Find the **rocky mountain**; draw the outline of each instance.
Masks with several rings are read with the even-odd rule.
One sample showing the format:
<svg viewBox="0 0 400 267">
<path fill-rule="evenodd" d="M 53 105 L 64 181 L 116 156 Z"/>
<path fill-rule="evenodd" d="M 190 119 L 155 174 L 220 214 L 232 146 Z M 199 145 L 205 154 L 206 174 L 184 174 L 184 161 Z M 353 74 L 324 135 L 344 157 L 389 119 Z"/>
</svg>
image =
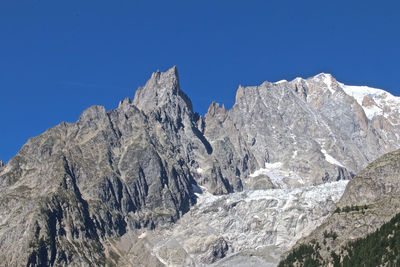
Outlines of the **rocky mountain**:
<svg viewBox="0 0 400 267">
<path fill-rule="evenodd" d="M 367 236 L 370 233 L 374 232 L 398 214 L 400 209 L 400 149 L 399 150 L 386 154 L 370 164 L 352 180 L 348 184 L 340 201 L 336 204 L 336 208 L 332 210 L 332 214 L 316 229 L 308 236 L 300 240 L 290 255 L 295 255 L 298 250 L 307 246 L 312 247 L 309 251 L 295 258 L 289 257 L 294 261 L 301 262 L 308 258 L 316 260 L 318 265 L 332 263 L 335 261 L 342 262 L 349 252 L 347 245 L 351 242 Z"/>
<path fill-rule="evenodd" d="M 63 123 L 29 140 L 15 156 L 0 169 L 0 261 L 4 266 L 69 265 L 118 265 L 209 264 L 219 262 L 225 258 L 237 263 L 239 258 L 262 248 L 275 246 L 272 262 L 296 240 L 316 227 L 343 192 L 345 182 L 337 181 L 350 179 L 371 161 L 383 154 L 399 147 L 399 119 L 397 98 L 385 92 L 371 94 L 359 87 L 349 87 L 338 82 L 330 75 L 322 74 L 306 79 L 297 78 L 291 82 L 283 81 L 238 89 L 234 106 L 229 110 L 213 102 L 204 118 L 194 111 L 189 97 L 181 90 L 177 69 L 173 67 L 167 71 L 154 73 L 146 84 L 137 90 L 133 101 L 128 98 L 120 102 L 117 109 L 108 111 L 100 106 L 93 106 L 84 111 L 76 123 Z M 257 246 L 249 244 L 241 234 L 247 232 Z M 266 225 L 262 229 L 264 237 L 256 237 L 259 225 Z M 256 215 L 261 208 L 269 210 L 263 215 Z M 241 218 L 245 218 L 242 225 L 236 222 Z M 197 230 L 203 234 L 196 237 Z"/>
<path fill-rule="evenodd" d="M 174 222 L 196 202 L 191 185 L 195 182 L 191 170 L 191 152 L 194 147 L 207 154 L 207 145 L 201 135 L 197 133 L 191 117 L 194 116 L 190 102 L 180 91 L 175 68 L 163 74 L 155 73 L 144 88 L 150 91 L 161 92 L 167 90 L 164 101 L 174 101 L 170 106 L 170 110 L 161 113 L 159 109 L 141 111 L 127 99 L 119 104 L 118 109 L 107 112 L 103 107 L 95 106 L 91 107 L 84 112 L 75 124 L 63 123 L 28 141 L 15 157 L 11 159 L 0 174 L 0 194 L 2 226 L 0 230 L 0 242 L 3 251 L 0 256 L 0 261 L 9 264 L 46 265 L 71 264 L 76 265 L 92 263 L 96 265 L 108 263 L 105 259 L 110 258 L 102 243 L 109 238 L 121 236 L 129 229 L 146 227 L 151 229 L 160 224 Z M 141 97 L 139 88 L 135 101 L 142 99 L 146 101 L 145 96 Z"/>
<path fill-rule="evenodd" d="M 349 179 L 374 159 L 383 154 L 399 147 L 399 139 L 400 125 L 396 123 L 400 116 L 396 109 L 400 105 L 384 106 L 391 111 L 390 119 L 377 113 L 369 118 L 366 115 L 367 109 L 359 104 L 356 99 L 349 94 L 356 90 L 339 83 L 329 74 L 320 74 L 305 80 L 298 77 L 291 82 L 283 81 L 275 83 L 265 82 L 259 86 L 249 87 L 239 87 L 236 96 L 236 101 L 232 109 L 228 111 L 213 103 L 205 117 L 205 136 L 213 143 L 229 139 L 236 149 L 240 151 L 239 144 L 246 146 L 253 154 L 258 166 L 264 169 L 261 173 L 268 174 L 273 180 L 277 173 L 285 178 L 282 185 L 272 181 L 275 187 L 289 186 L 294 187 L 304 184 L 316 184 L 343 179 Z M 400 99 L 385 93 L 390 99 Z M 379 128 L 386 124 L 391 126 Z M 367 93 L 365 98 L 372 97 Z"/>
</svg>

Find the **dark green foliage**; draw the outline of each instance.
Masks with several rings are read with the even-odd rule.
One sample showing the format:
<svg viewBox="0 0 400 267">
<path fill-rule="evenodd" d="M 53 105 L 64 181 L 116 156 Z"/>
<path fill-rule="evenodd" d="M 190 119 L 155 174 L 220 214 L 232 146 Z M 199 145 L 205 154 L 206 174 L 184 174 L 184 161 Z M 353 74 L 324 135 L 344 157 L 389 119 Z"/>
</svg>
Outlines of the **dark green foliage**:
<svg viewBox="0 0 400 267">
<path fill-rule="evenodd" d="M 397 266 L 400 264 L 400 214 L 398 214 L 390 221 L 382 225 L 380 229 L 370 234 L 366 237 L 349 243 L 345 248 L 348 254 L 344 259 L 341 266 L 376 266 L 380 265 Z"/>
<path fill-rule="evenodd" d="M 340 266 L 340 256 L 338 256 L 333 250 L 331 253 L 331 257 L 333 261 L 334 266 L 337 267 L 335 266 Z"/>
<path fill-rule="evenodd" d="M 338 207 L 335 209 L 334 213 L 339 213 L 344 212 L 346 213 L 354 211 L 360 211 L 364 214 L 368 207 L 367 205 L 361 206 L 351 205 L 353 206 L 346 206 L 342 208 Z"/>
<path fill-rule="evenodd" d="M 324 240 L 328 238 L 332 238 L 334 241 L 337 237 L 337 233 L 332 231 L 330 232 L 324 231 L 323 236 L 324 234 Z"/>
<path fill-rule="evenodd" d="M 322 259 L 319 253 L 320 247 L 319 243 L 314 241 L 309 245 L 305 245 L 303 244 L 289 254 L 287 258 L 279 263 L 279 267 L 289 266 L 293 266 L 296 262 L 302 266 L 312 267 L 317 266 L 321 266 L 322 262 Z"/>
<path fill-rule="evenodd" d="M 363 238 L 350 242 L 344 247 L 342 247 L 338 256 L 332 249 L 329 261 L 335 266 L 342 266 L 346 267 L 355 266 L 400 266 L 400 212 L 388 222 L 382 225 L 381 228 Z M 322 266 L 327 264 L 323 262 L 319 252 L 320 248 L 319 243 L 314 241 L 307 245 L 302 245 L 290 253 L 285 260 L 281 261 L 279 266 L 292 266 L 297 263 L 301 266 Z M 335 232 L 324 231 L 324 244 L 326 243 L 325 238 L 331 238 L 336 239 L 337 235 Z M 346 213 L 347 206 L 341 211 Z M 366 209 L 365 205 L 362 209 Z M 329 247 L 326 248 L 329 252 Z M 352 207 L 347 208 L 352 209 Z"/>
<path fill-rule="evenodd" d="M 339 255 L 337 255 L 332 249 L 329 261 L 335 266 L 342 266 L 346 267 L 355 266 L 400 266 L 400 212 L 388 222 L 381 226 L 381 228 L 363 238 L 350 242 L 344 247 L 341 248 Z M 290 253 L 286 259 L 280 262 L 279 266 L 292 266 L 296 263 L 302 266 L 318 266 L 327 265 L 322 260 L 319 253 L 320 247 L 315 241 L 308 245 L 302 245 L 291 253 Z M 337 236 L 335 232 L 330 232 L 324 231 L 324 238 L 331 238 L 336 239 Z M 325 248 L 329 251 L 329 247 Z"/>
</svg>

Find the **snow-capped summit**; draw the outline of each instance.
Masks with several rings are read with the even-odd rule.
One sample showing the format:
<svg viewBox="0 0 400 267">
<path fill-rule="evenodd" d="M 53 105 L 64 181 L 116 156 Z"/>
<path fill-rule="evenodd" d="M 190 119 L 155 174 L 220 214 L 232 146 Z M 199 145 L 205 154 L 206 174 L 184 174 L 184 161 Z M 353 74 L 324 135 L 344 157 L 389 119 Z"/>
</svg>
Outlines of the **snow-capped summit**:
<svg viewBox="0 0 400 267">
<path fill-rule="evenodd" d="M 380 115 L 385 116 L 383 117 L 388 118 L 390 123 L 395 124 L 399 123 L 398 119 L 400 114 L 400 97 L 393 96 L 392 94 L 381 89 L 372 88 L 367 86 L 351 86 L 340 83 L 343 90 L 349 95 L 355 98 L 358 104 L 363 108 L 368 119 L 372 120 L 375 116 Z"/>
</svg>

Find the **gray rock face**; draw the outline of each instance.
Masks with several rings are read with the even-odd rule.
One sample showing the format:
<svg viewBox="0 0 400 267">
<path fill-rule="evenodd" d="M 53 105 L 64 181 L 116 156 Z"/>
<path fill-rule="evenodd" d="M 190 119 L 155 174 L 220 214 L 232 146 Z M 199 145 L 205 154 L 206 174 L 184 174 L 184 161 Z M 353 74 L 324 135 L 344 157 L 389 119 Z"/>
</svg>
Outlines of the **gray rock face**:
<svg viewBox="0 0 400 267">
<path fill-rule="evenodd" d="M 28 141 L 6 165 L 0 168 L 0 261 L 7 266 L 20 265 L 114 265 L 152 262 L 154 266 L 162 264 L 161 258 L 156 258 L 150 253 L 136 253 L 134 263 L 115 248 L 113 240 L 142 229 L 167 228 L 189 211 L 190 207 L 197 202 L 193 185 L 204 186 L 210 193 L 218 195 L 246 190 L 275 188 L 292 188 L 350 178 L 372 159 L 399 146 L 396 106 L 390 96 L 366 97 L 361 105 L 349 93 L 354 91 L 323 74 L 306 80 L 296 78 L 293 82 L 265 83 L 257 87 L 238 88 L 235 106 L 230 111 L 213 102 L 204 118 L 194 112 L 190 99 L 181 90 L 177 71 L 174 67 L 163 73 L 155 72 L 144 87 L 138 89 L 132 102 L 129 98 L 120 102 L 118 109 L 106 112 L 104 107 L 94 106 L 84 111 L 76 123 L 63 123 Z M 202 257 L 202 262 L 213 262 L 226 255 L 229 249 L 228 238 L 215 238 Z M 181 258 L 183 251 L 178 248 L 172 252 L 172 263 Z M 377 106 L 386 112 L 370 114 Z M 135 247 L 139 251 L 149 245 L 142 243 Z"/>
<path fill-rule="evenodd" d="M 339 83 L 329 74 L 320 74 L 305 80 L 298 78 L 290 82 L 284 81 L 275 83 L 265 82 L 259 86 L 247 87 L 239 87 L 236 96 L 236 101 L 232 109 L 228 111 L 214 103 L 210 107 L 208 112 L 205 116 L 205 135 L 211 144 L 222 142 L 232 144 L 232 149 L 246 154 L 252 163 L 253 167 L 264 168 L 264 164 L 279 163 L 279 171 L 292 172 L 289 176 L 282 175 L 281 180 L 290 187 L 297 187 L 300 180 L 303 184 L 316 184 L 343 179 L 349 179 L 374 159 L 387 152 L 399 148 L 399 138 L 397 133 L 400 129 L 396 123 L 390 123 L 391 127 L 387 127 L 386 135 L 377 129 L 375 120 L 380 120 L 375 116 L 367 119 L 366 112 L 350 94 L 357 91 L 359 87 L 352 88 Z M 400 113 L 395 112 L 399 105 L 386 106 L 395 122 L 400 118 Z M 293 181 L 282 179 L 293 175 L 300 177 Z M 392 102 L 396 104 L 399 99 L 392 96 Z M 275 183 L 276 188 L 283 186 Z"/>
<path fill-rule="evenodd" d="M 171 94 L 170 110 L 155 109 L 147 113 L 141 111 L 127 99 L 122 102 L 117 110 L 106 112 L 103 107 L 94 106 L 86 110 L 75 124 L 63 123 L 28 141 L 19 152 L 0 173 L 1 211 L 2 226 L 0 230 L 0 242 L 3 251 L 0 255 L 0 261 L 8 265 L 21 264 L 35 265 L 82 264 L 105 264 L 106 255 L 102 243 L 107 238 L 120 236 L 130 229 L 145 227 L 153 228 L 157 225 L 168 224 L 175 221 L 196 202 L 191 187 L 195 182 L 190 170 L 191 146 L 202 146 L 199 150 L 207 154 L 205 147 L 192 131 L 190 117 L 193 116 L 191 108 L 180 95 L 174 95 L 181 89 L 169 86 L 167 95 Z M 164 75 L 155 74 L 146 86 L 151 85 L 147 92 L 160 89 L 157 84 L 173 85 L 174 68 Z M 178 135 L 184 135 L 186 131 L 190 132 L 193 143 Z M 142 96 L 138 93 L 135 101 Z"/>
<path fill-rule="evenodd" d="M 3 167 L 4 165 L 3 161 L 0 159 L 0 167 Z"/>
<path fill-rule="evenodd" d="M 245 170 L 241 173 L 236 171 L 238 164 L 231 164 L 229 167 L 226 161 L 221 161 L 221 154 L 223 154 L 222 159 L 228 158 L 229 161 L 232 157 L 238 158 L 236 151 L 228 151 L 226 146 L 218 150 L 218 145 L 214 153 L 214 145 L 212 146 L 202 133 L 203 121 L 199 114 L 193 112 L 192 104 L 189 98 L 180 90 L 178 75 L 176 67 L 173 68 L 164 73 L 158 72 L 154 73 L 145 86 L 137 90 L 133 104 L 146 114 L 146 115 L 153 124 L 152 132 L 156 133 L 153 138 L 173 157 L 179 155 L 180 159 L 187 164 L 192 174 L 199 184 L 207 184 L 208 188 L 214 193 L 219 194 L 227 193 L 242 189 L 241 179 L 245 178 L 248 174 L 248 167 L 244 165 Z M 170 148 L 165 145 L 169 142 L 173 144 Z M 206 165 L 207 167 L 199 167 Z"/>
</svg>

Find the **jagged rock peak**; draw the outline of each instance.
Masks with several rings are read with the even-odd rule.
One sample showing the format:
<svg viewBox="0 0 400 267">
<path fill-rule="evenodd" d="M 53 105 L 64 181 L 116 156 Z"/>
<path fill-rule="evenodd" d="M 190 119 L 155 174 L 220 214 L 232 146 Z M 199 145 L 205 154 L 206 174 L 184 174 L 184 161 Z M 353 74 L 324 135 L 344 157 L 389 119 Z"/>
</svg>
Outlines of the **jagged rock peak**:
<svg viewBox="0 0 400 267">
<path fill-rule="evenodd" d="M 316 78 L 322 79 L 320 78 L 327 79 L 334 79 L 333 75 L 328 73 L 322 73 L 324 72 L 320 73 L 316 75 L 309 78 L 307 79 L 318 79 Z"/>
<path fill-rule="evenodd" d="M 314 76 L 307 78 L 306 80 L 310 82 L 310 81 L 324 84 L 330 88 L 337 86 L 338 84 L 337 80 L 330 74 L 326 73 L 321 73 Z"/>
<path fill-rule="evenodd" d="M 1 158 L 0 160 L 0 167 L 4 166 L 4 164 Z"/>
<path fill-rule="evenodd" d="M 245 88 L 241 85 L 239 85 L 238 90 L 237 88 L 235 99 L 235 103 L 241 102 L 240 101 L 240 100 L 244 95 Z"/>
<path fill-rule="evenodd" d="M 333 75 L 329 73 L 323 73 L 323 72 L 307 78 L 299 77 L 297 77 L 290 81 L 285 80 L 281 80 L 276 82 L 274 82 L 274 84 L 289 83 L 298 83 L 302 81 L 320 81 L 325 83 L 336 82 L 338 82 L 337 81 Z"/>
<path fill-rule="evenodd" d="M 107 113 L 104 106 L 95 105 L 93 106 L 92 106 L 83 111 L 83 113 L 81 114 L 77 123 L 86 123 L 91 122 L 95 123 L 104 122 L 107 118 Z"/>
<path fill-rule="evenodd" d="M 209 107 L 206 115 L 207 117 L 207 114 L 211 116 L 214 116 L 218 114 L 224 115 L 228 112 L 227 111 L 225 107 L 223 103 L 221 108 L 220 105 L 220 104 L 216 102 L 213 101 Z"/>
<path fill-rule="evenodd" d="M 126 97 L 124 100 L 120 101 L 118 107 L 119 109 L 129 105 L 133 102 L 132 101 L 129 97 Z"/>
<path fill-rule="evenodd" d="M 297 83 L 308 80 L 317 80 L 330 81 L 328 80 L 336 81 L 332 74 L 326 73 L 319 73 L 318 75 L 312 76 L 308 78 L 297 77 L 292 80 L 288 81 L 289 80 L 284 79 L 274 82 L 264 81 L 263 84 L 265 83 L 270 84 L 278 84 L 293 83 Z"/>
<path fill-rule="evenodd" d="M 235 99 L 235 103 L 239 103 L 248 92 L 250 90 L 258 90 L 258 88 L 284 88 L 289 87 L 293 88 L 296 92 L 306 90 L 309 86 L 314 87 L 323 88 L 333 94 L 339 86 L 338 82 L 331 74 L 325 73 L 320 73 L 316 75 L 308 78 L 297 77 L 294 79 L 289 81 L 284 79 L 276 82 L 265 81 L 261 84 L 257 86 L 247 86 L 245 87 L 240 84 L 237 90 Z"/>
<path fill-rule="evenodd" d="M 146 113 L 150 112 L 156 109 L 172 103 L 178 104 L 182 108 L 187 108 L 189 112 L 193 113 L 193 109 L 191 101 L 187 95 L 181 90 L 179 80 L 178 71 L 176 66 L 174 66 L 165 72 L 158 71 L 152 74 L 151 78 L 147 82 L 144 87 L 139 87 L 136 92 L 134 97 L 133 104 L 141 110 Z"/>
</svg>

